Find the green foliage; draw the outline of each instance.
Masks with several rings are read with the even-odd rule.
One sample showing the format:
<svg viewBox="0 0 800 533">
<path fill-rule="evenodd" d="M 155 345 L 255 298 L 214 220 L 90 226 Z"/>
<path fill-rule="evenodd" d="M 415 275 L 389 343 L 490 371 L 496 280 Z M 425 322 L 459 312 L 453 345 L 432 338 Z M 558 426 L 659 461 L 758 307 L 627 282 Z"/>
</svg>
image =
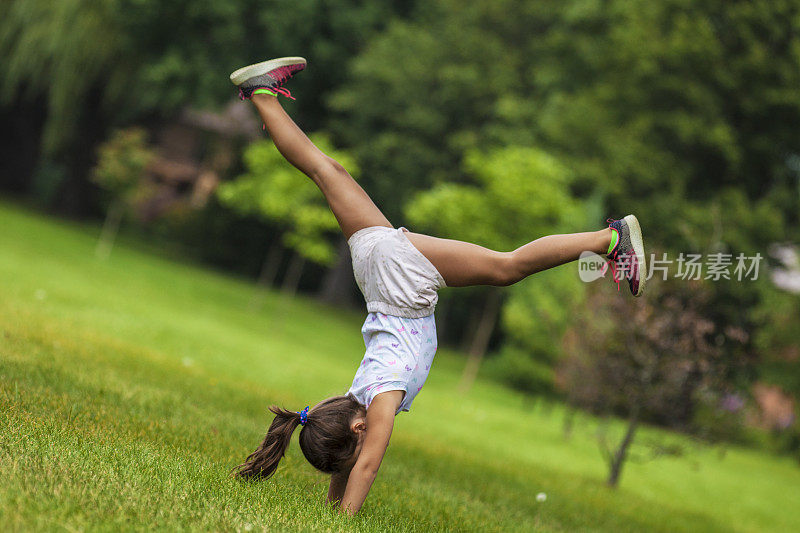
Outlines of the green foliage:
<svg viewBox="0 0 800 533">
<path fill-rule="evenodd" d="M 446 2 L 434 2 L 420 7 L 415 22 L 393 21 L 385 31 L 370 42 L 365 51 L 352 61 L 350 82 L 331 98 L 332 109 L 343 114 L 345 118 L 334 122 L 335 133 L 351 147 L 364 168 L 365 186 L 391 219 L 402 215 L 402 207 L 417 191 L 445 181 L 455 181 L 462 176 L 460 162 L 465 151 L 483 147 L 482 125 L 491 123 L 497 96 L 514 85 L 516 52 L 503 46 L 502 38 L 475 26 L 475 20 L 482 16 L 474 6 L 445 6 Z"/>
<path fill-rule="evenodd" d="M 313 182 L 287 162 L 270 141 L 259 141 L 249 146 L 244 154 L 246 172 L 235 180 L 221 185 L 218 190 L 218 195 L 222 203 L 244 215 L 253 215 L 276 222 L 287 228 L 283 238 L 285 244 L 307 259 L 322 264 L 331 264 L 335 259 L 335 251 L 329 236 L 338 229 L 338 224 L 319 190 Z M 338 161 L 353 174 L 358 174 L 358 168 L 354 159 L 345 152 L 334 149 L 326 135 L 316 134 L 311 136 L 312 141 L 322 150 Z"/>
<path fill-rule="evenodd" d="M 733 412 L 720 408 L 719 403 L 704 402 L 696 405 L 691 422 L 691 430 L 701 438 L 709 442 L 720 443 L 732 443 L 747 444 L 748 435 L 741 412 Z"/>
<path fill-rule="evenodd" d="M 309 60 L 311 67 L 292 83 L 292 89 L 304 97 L 296 104 L 303 124 L 313 129 L 321 125 L 323 114 L 322 102 L 327 92 L 345 80 L 341 75 L 347 61 L 364 46 L 365 40 L 403 8 L 390 2 L 363 3 L 352 0 L 294 0 L 290 5 L 282 0 L 231 0 L 224 2 L 212 0 L 120 0 L 115 17 L 125 37 L 124 53 L 135 63 L 136 70 L 130 78 L 131 88 L 138 97 L 125 102 L 129 112 L 152 112 L 171 113 L 188 103 L 198 107 L 214 107 L 231 98 L 234 93 L 226 74 L 239 67 L 273 57 L 301 55 Z"/>
<path fill-rule="evenodd" d="M 440 232 L 446 236 L 479 244 L 496 249 L 510 250 L 530 241 L 535 237 L 565 230 L 581 217 L 581 204 L 572 197 L 569 189 L 573 176 L 560 162 L 539 149 L 526 147 L 510 146 L 485 153 L 474 151 L 467 154 L 464 161 L 464 173 L 472 178 L 475 184 L 442 183 L 425 192 L 418 193 L 407 206 L 406 215 L 411 222 L 422 229 Z"/>
<path fill-rule="evenodd" d="M 5 1 L 0 26 L 0 55 L 3 59 L 4 74 L 0 82 L 0 104 L 10 105 L 19 99 L 46 98 L 48 107 L 43 142 L 44 151 L 52 155 L 68 150 L 84 139 L 79 138 L 86 116 L 119 126 L 144 117 L 170 117 L 187 105 L 209 108 L 218 106 L 235 95 L 226 74 L 242 65 L 282 55 L 306 55 L 314 65 L 314 71 L 299 82 L 308 96 L 300 107 L 303 115 L 319 125 L 324 94 L 341 82 L 345 62 L 362 47 L 369 36 L 399 12 L 408 10 L 404 3 L 380 2 L 366 4 L 352 0 L 297 0 L 289 7 L 281 0 L 254 2 L 250 0 L 175 0 L 167 2 L 157 0 L 10 0 Z"/>
<path fill-rule="evenodd" d="M 680 247 L 696 238 L 696 233 L 717 223 L 723 231 L 751 224 L 748 212 L 727 220 L 714 220 L 713 204 L 726 188 L 737 187 L 744 209 L 756 217 L 763 215 L 759 202 L 767 197 L 773 212 L 768 225 L 753 221 L 753 226 L 781 229 L 781 220 L 797 220 L 797 204 L 779 209 L 774 197 L 786 194 L 796 198 L 797 182 L 787 167 L 787 157 L 794 153 L 800 136 L 789 124 L 800 118 L 800 97 L 794 89 L 800 81 L 800 58 L 792 50 L 800 46 L 795 29 L 798 6 L 793 2 L 780 2 L 755 8 L 751 2 L 712 2 L 701 5 L 685 0 L 663 2 L 614 2 L 608 6 L 584 2 L 581 12 L 549 33 L 547 40 L 567 53 L 549 68 L 551 98 L 543 104 L 539 120 L 543 136 L 565 153 L 588 183 L 604 183 L 609 192 L 612 210 L 636 211 L 653 236 L 668 246 Z M 746 245 L 763 249 L 763 241 L 751 234 Z M 569 91 L 562 90 L 569 77 L 577 74 Z M 677 226 L 663 224 L 663 220 L 682 220 Z M 690 221 L 683 218 L 687 211 L 699 215 Z"/>
<path fill-rule="evenodd" d="M 531 357 L 530 352 L 511 346 L 504 346 L 499 353 L 486 360 L 481 371 L 486 375 L 506 384 L 512 388 L 527 394 L 539 396 L 551 396 L 554 392 L 554 370 L 550 362 Z"/>
<path fill-rule="evenodd" d="M 773 287 L 763 286 L 761 301 L 752 311 L 753 318 L 759 325 L 754 341 L 756 347 L 762 355 L 763 362 L 759 370 L 759 379 L 780 386 L 784 391 L 800 399 L 800 366 L 797 361 L 800 357 L 800 335 L 797 330 L 800 322 L 800 295 L 778 290 Z"/>
<path fill-rule="evenodd" d="M 513 345 L 523 349 L 540 364 L 554 365 L 561 356 L 563 350 L 559 340 L 573 321 L 575 311 L 585 304 L 586 287 L 578 278 L 574 268 L 562 267 L 537 274 L 525 282 L 517 285 L 510 290 L 502 311 L 502 322 L 503 330 Z"/>
<path fill-rule="evenodd" d="M 570 192 L 575 176 L 556 159 L 537 148 L 511 146 L 486 152 L 472 151 L 465 158 L 464 173 L 473 178 L 474 184 L 443 183 L 426 192 L 420 193 L 407 205 L 407 217 L 415 226 L 440 233 L 444 236 L 477 243 L 493 249 L 512 250 L 544 235 L 585 229 L 594 210 L 591 203 L 575 199 Z M 541 273 L 507 290 L 508 296 L 502 310 L 502 325 L 507 338 L 515 345 L 526 349 L 537 361 L 528 365 L 537 368 L 544 362 L 552 364 L 560 354 L 560 344 L 554 341 L 563 333 L 575 308 L 582 303 L 584 288 L 570 269 L 563 268 Z M 533 390 L 542 388 L 537 384 Z"/>
<path fill-rule="evenodd" d="M 140 189 L 142 176 L 153 155 L 147 144 L 147 132 L 140 128 L 131 128 L 123 130 L 117 130 L 112 135 L 98 150 L 98 161 L 92 175 L 92 180 L 98 185 L 117 199 L 128 200 Z"/>
<path fill-rule="evenodd" d="M 579 194 L 605 193 L 609 212 L 639 212 L 651 238 L 671 247 L 682 247 L 712 222 L 708 205 L 723 189 L 735 186 L 758 215 L 761 200 L 767 198 L 775 217 L 798 224 L 800 190 L 797 169 L 791 166 L 800 135 L 794 125 L 800 118 L 800 67 L 797 4 L 789 0 L 754 7 L 751 2 L 719 0 L 698 5 L 690 0 L 585 2 L 473 2 L 468 6 L 444 0 L 421 7 L 413 23 L 394 23 L 353 62 L 353 81 L 333 97 L 333 107 L 348 114 L 337 131 L 351 143 L 380 202 L 393 196 L 386 175 L 419 189 L 441 181 L 459 181 L 464 175 L 457 164 L 464 152 L 482 146 L 537 143 L 574 170 Z M 683 219 L 687 209 L 706 215 L 677 226 L 662 222 Z M 739 226 L 743 220 L 726 220 L 724 227 Z M 759 245 L 758 239 L 750 237 L 749 246 Z"/>
<path fill-rule="evenodd" d="M 62 0 L 55 2 L 44 0 L 10 0 L 3 9 L 3 16 L 0 22 L 0 55 L 3 59 L 4 74 L 0 80 L 0 103 L 9 104 L 21 96 L 26 99 L 46 97 L 48 110 L 43 139 L 43 148 L 46 154 L 52 154 L 65 147 L 77 130 L 85 106 L 96 104 L 87 100 L 89 91 L 98 85 L 113 87 L 121 85 L 120 78 L 129 75 L 124 69 L 119 57 L 121 37 L 113 21 L 113 11 L 117 4 L 116 0 Z"/>
</svg>

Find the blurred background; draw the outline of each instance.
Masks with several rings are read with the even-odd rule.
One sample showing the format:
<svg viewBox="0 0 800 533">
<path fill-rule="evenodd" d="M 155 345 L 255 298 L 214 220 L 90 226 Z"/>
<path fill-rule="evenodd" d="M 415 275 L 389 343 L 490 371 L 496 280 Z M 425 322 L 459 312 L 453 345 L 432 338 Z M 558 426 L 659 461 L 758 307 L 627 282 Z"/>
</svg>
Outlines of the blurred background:
<svg viewBox="0 0 800 533">
<path fill-rule="evenodd" d="M 639 423 L 656 424 L 712 442 L 734 443 L 800 459 L 800 259 L 800 1 L 679 0 L 477 1 L 225 0 L 29 0 L 5 2 L 0 17 L 0 196 L 27 209 L 95 225 L 98 262 L 108 258 L 119 240 L 253 281 L 253 310 L 271 289 L 316 298 L 330 305 L 358 310 L 363 305 L 351 273 L 348 249 L 315 186 L 281 160 L 249 105 L 239 102 L 227 74 L 240 66 L 278 56 L 299 55 L 308 58 L 308 68 L 288 84 L 297 100 L 281 102 L 316 143 L 350 170 L 395 225 L 508 250 L 544 234 L 601 228 L 606 217 L 638 214 L 651 254 L 672 259 L 666 281 L 656 273 L 645 298 L 634 301 L 607 282 L 581 283 L 574 265 L 547 272 L 508 289 L 443 290 L 437 316 L 441 344 L 463 353 L 462 391 L 481 375 L 533 396 L 567 403 L 572 409 L 625 418 L 631 440 Z M 683 254 L 731 254 L 730 279 L 687 279 L 677 259 Z M 738 254 L 763 257 L 757 279 L 738 280 L 733 272 Z M 609 482 L 615 485 L 626 446 L 625 439 L 606 446 Z"/>
</svg>

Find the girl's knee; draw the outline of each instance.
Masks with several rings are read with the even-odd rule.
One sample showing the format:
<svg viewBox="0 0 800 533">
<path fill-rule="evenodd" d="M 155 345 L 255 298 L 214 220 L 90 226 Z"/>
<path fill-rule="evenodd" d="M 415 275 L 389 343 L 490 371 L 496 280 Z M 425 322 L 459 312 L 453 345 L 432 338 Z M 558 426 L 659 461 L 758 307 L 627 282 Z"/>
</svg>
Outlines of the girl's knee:
<svg viewBox="0 0 800 533">
<path fill-rule="evenodd" d="M 492 274 L 493 278 L 493 284 L 499 286 L 506 286 L 511 285 L 522 279 L 522 271 L 519 259 L 514 252 L 498 252 Z"/>
<path fill-rule="evenodd" d="M 325 156 L 329 168 L 331 172 L 348 174 L 347 170 L 337 161 L 329 156 Z"/>
<path fill-rule="evenodd" d="M 336 160 L 326 155 L 324 155 L 314 167 L 311 176 L 314 181 L 318 183 L 325 180 L 336 179 L 341 176 L 349 177 L 349 174 L 345 168 Z"/>
</svg>

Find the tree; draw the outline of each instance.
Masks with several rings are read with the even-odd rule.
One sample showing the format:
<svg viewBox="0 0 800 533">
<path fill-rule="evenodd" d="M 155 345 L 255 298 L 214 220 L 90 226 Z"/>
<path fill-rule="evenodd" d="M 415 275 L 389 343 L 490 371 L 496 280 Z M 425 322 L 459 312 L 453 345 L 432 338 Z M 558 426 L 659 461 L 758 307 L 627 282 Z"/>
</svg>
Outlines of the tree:
<svg viewBox="0 0 800 533">
<path fill-rule="evenodd" d="M 636 211 L 645 227 L 658 228 L 656 236 L 664 246 L 682 248 L 696 239 L 700 227 L 717 226 L 722 233 L 734 232 L 743 225 L 750 226 L 749 244 L 763 247 L 764 241 L 755 235 L 768 228 L 773 239 L 785 235 L 787 221 L 797 221 L 797 181 L 788 165 L 800 138 L 792 124 L 800 118 L 800 97 L 794 89 L 800 81 L 800 59 L 789 50 L 798 45 L 796 1 L 755 5 L 751 2 L 721 0 L 699 4 L 686 0 L 653 3 L 639 0 L 601 4 L 585 2 L 568 11 L 543 37 L 545 53 L 560 55 L 538 74 L 549 97 L 536 108 L 534 119 L 545 142 L 572 164 L 587 187 L 603 183 L 611 212 Z M 748 213 L 743 219 L 740 210 L 713 209 L 713 203 L 728 203 L 736 194 Z M 661 224 L 680 218 L 684 224 Z"/>
<path fill-rule="evenodd" d="M 270 141 L 258 141 L 247 148 L 244 155 L 246 172 L 233 181 L 220 185 L 218 195 L 223 204 L 242 214 L 258 216 L 278 223 L 287 229 L 282 238 L 283 244 L 294 251 L 295 255 L 284 279 L 284 288 L 291 293 L 296 292 L 305 259 L 323 265 L 331 265 L 337 256 L 330 237 L 339 227 L 323 196 L 314 183 L 287 162 Z M 356 162 L 348 153 L 334 149 L 325 133 L 311 134 L 312 141 L 322 150 L 345 166 L 352 174 L 357 175 L 358 169 Z M 280 259 L 273 249 L 268 255 L 261 273 L 274 269 L 274 262 Z"/>
<path fill-rule="evenodd" d="M 500 96 L 514 88 L 518 76 L 514 68 L 520 64 L 517 51 L 504 43 L 503 27 L 491 25 L 507 17 L 508 2 L 485 2 L 465 4 L 447 1 L 420 4 L 411 21 L 392 20 L 385 31 L 370 41 L 362 54 L 352 61 L 348 83 L 331 97 L 331 108 L 339 114 L 332 124 L 333 131 L 361 162 L 364 172 L 364 185 L 392 221 L 403 216 L 403 208 L 418 190 L 425 190 L 438 183 L 462 180 L 464 176 L 460 162 L 467 151 L 485 147 L 488 138 L 484 133 L 492 126 Z M 517 144 L 530 140 L 530 135 L 516 137 Z M 485 17 L 491 20 L 483 28 L 480 22 Z M 527 20 L 514 20 L 522 28 Z"/>
<path fill-rule="evenodd" d="M 442 183 L 425 192 L 418 193 L 407 205 L 406 212 L 408 219 L 418 227 L 440 233 L 444 236 L 475 243 L 498 250 L 512 250 L 540 236 L 574 229 L 584 217 L 583 204 L 571 196 L 569 187 L 574 177 L 569 170 L 553 157 L 538 149 L 530 147 L 511 146 L 486 153 L 475 151 L 468 153 L 463 164 L 464 173 L 474 179 L 474 184 Z M 501 294 L 497 288 L 488 289 L 481 317 L 477 322 L 469 351 L 469 358 L 462 382 L 462 389 L 468 389 L 474 380 L 501 310 Z M 564 285 L 558 284 L 547 287 L 537 285 L 537 290 L 555 296 Z M 516 305 L 515 314 L 524 313 L 522 305 Z M 521 288 L 515 301 L 522 299 L 525 289 Z"/>
<path fill-rule="evenodd" d="M 125 212 L 141 188 L 142 177 L 148 164 L 153 156 L 146 143 L 147 134 L 143 129 L 137 128 L 115 131 L 107 142 L 100 146 L 98 153 L 98 162 L 92 174 L 92 180 L 109 194 L 111 200 L 96 249 L 96 255 L 102 259 L 108 259 Z"/>
<path fill-rule="evenodd" d="M 571 404 L 599 414 L 616 414 L 627 418 L 627 429 L 615 450 L 609 449 L 604 438 L 599 441 L 609 467 L 608 484 L 613 487 L 617 485 L 639 425 L 647 421 L 689 431 L 698 406 L 705 404 L 718 411 L 723 395 L 731 391 L 751 363 L 746 348 L 748 337 L 744 330 L 713 321 L 709 309 L 714 305 L 713 294 L 703 282 L 681 283 L 655 283 L 652 279 L 647 298 L 634 300 L 625 295 L 592 294 L 585 309 L 564 337 L 565 356 L 559 365 L 557 382 Z"/>
<path fill-rule="evenodd" d="M 47 98 L 48 112 L 42 145 L 45 155 L 51 155 L 69 145 L 78 127 L 88 94 L 96 83 L 103 81 L 108 88 L 117 88 L 124 69 L 118 64 L 121 38 L 113 19 L 114 4 L 108 1 L 66 0 L 55 3 L 45 0 L 13 0 L 4 11 L 3 21 L 0 25 L 0 56 L 5 58 L 4 75 L 0 83 L 0 103 L 9 104 L 19 96 L 18 92 L 24 91 L 23 98 L 28 99 L 44 94 Z"/>
</svg>

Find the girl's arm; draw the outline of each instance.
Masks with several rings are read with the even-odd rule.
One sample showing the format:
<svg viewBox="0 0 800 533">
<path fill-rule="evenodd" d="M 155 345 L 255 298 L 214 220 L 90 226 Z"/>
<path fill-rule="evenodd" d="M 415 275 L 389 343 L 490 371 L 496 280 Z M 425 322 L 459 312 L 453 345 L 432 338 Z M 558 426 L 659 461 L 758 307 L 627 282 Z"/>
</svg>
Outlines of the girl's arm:
<svg viewBox="0 0 800 533">
<path fill-rule="evenodd" d="M 331 475 L 331 477 L 327 499 L 328 504 L 341 501 L 345 491 L 349 476 L 349 472 L 343 473 L 335 473 Z"/>
<path fill-rule="evenodd" d="M 366 420 L 366 433 L 360 454 L 350 473 L 341 505 L 341 510 L 352 516 L 359 511 L 367 495 L 376 476 L 389 442 L 393 427 L 396 411 L 403 399 L 405 391 L 389 391 L 377 395 L 372 401 L 367 411 Z"/>
</svg>

